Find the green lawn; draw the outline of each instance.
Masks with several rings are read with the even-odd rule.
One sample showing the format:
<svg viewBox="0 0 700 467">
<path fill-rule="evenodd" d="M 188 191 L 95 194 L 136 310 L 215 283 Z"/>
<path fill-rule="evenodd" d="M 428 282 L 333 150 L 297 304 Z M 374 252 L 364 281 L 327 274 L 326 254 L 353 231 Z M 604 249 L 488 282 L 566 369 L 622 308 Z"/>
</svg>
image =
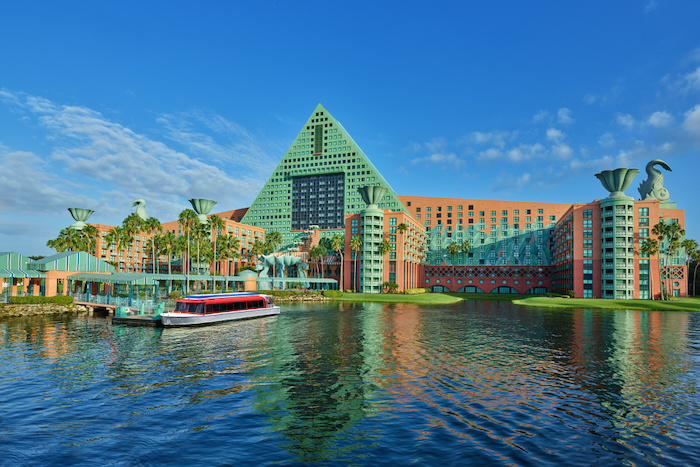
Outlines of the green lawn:
<svg viewBox="0 0 700 467">
<path fill-rule="evenodd" d="M 334 299 L 337 301 L 360 302 L 404 303 L 425 304 L 446 304 L 455 303 L 463 300 L 463 298 L 452 296 L 453 294 L 431 293 L 417 294 L 413 295 L 403 294 L 382 294 L 350 293 L 343 293 L 342 297 Z M 455 295 L 465 295 L 463 294 L 454 294 Z"/>
<path fill-rule="evenodd" d="M 630 300 L 596 299 L 554 298 L 537 296 L 528 298 L 513 300 L 515 304 L 530 306 L 548 307 L 618 309 L 657 310 L 700 311 L 700 301 L 696 298 L 678 298 L 671 301 Z"/>
</svg>

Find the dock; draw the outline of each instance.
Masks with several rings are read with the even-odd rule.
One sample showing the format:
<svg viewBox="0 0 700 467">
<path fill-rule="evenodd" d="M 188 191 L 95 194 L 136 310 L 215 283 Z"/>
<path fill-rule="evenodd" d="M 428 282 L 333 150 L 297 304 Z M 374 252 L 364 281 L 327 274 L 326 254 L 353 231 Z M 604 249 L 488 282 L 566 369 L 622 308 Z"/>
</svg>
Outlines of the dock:
<svg viewBox="0 0 700 467">
<path fill-rule="evenodd" d="M 138 314 L 140 315 L 121 316 L 119 317 L 115 316 L 111 317 L 112 324 L 122 324 L 132 326 L 144 326 L 161 327 L 162 323 L 159 318 L 155 318 L 153 314 Z"/>
</svg>

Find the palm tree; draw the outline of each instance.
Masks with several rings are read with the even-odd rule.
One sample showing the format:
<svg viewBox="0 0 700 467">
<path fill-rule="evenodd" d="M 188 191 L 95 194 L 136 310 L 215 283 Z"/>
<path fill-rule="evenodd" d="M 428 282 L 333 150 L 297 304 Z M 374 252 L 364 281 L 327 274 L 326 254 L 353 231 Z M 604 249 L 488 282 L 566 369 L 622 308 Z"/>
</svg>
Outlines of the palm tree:
<svg viewBox="0 0 700 467">
<path fill-rule="evenodd" d="M 695 253 L 698 249 L 698 244 L 696 240 L 690 239 L 686 239 L 681 242 L 680 246 L 685 249 L 686 257 L 686 261 L 685 259 L 686 267 L 685 277 L 686 281 L 686 296 L 688 296 L 689 288 L 688 284 L 689 282 L 689 266 L 692 259 Z"/>
<path fill-rule="evenodd" d="M 129 242 L 131 238 L 124 228 L 117 226 L 109 230 L 108 234 L 105 236 L 104 241 L 108 243 L 109 245 L 114 246 L 113 250 L 117 259 L 117 264 L 119 264 L 119 257 L 121 253 L 125 248 L 125 244 Z M 118 265 L 116 268 L 118 272 Z"/>
<path fill-rule="evenodd" d="M 351 238 L 350 244 L 351 252 L 354 251 L 355 253 L 355 263 L 356 269 L 355 267 L 356 272 L 355 277 L 355 290 L 359 292 L 359 252 L 363 245 L 362 238 L 358 235 L 356 235 Z"/>
<path fill-rule="evenodd" d="M 667 226 L 668 240 L 669 244 L 667 248 L 667 257 L 669 258 L 669 262 L 672 262 L 672 257 L 675 256 L 681 247 L 681 240 L 685 235 L 685 231 L 678 222 L 673 222 Z M 667 276 L 667 280 L 670 285 L 669 289 L 672 294 L 673 288 L 672 289 L 673 281 L 673 269 L 672 266 Z"/>
<path fill-rule="evenodd" d="M 193 210 L 189 209 L 185 209 L 179 214 L 178 222 L 186 232 L 187 240 L 187 266 L 186 271 L 184 267 L 182 272 L 187 275 L 189 275 L 189 260 L 190 256 L 189 252 L 190 240 L 190 233 L 194 226 L 195 226 L 195 222 L 198 222 L 197 215 Z M 186 292 L 189 293 L 189 278 L 186 278 Z"/>
<path fill-rule="evenodd" d="M 657 237 L 659 248 L 657 252 L 659 256 L 659 278 L 660 284 L 663 284 L 662 277 L 662 268 L 660 263 L 663 240 L 667 237 L 667 226 L 662 220 L 652 228 L 652 233 Z M 661 300 L 664 300 L 664 290 L 661 290 Z M 668 289 L 666 287 L 666 294 Z"/>
<path fill-rule="evenodd" d="M 97 256 L 96 247 L 96 239 L 99 234 L 97 229 L 92 225 L 88 224 L 79 232 L 79 243 L 80 241 L 79 250 L 84 251 Z"/>
<path fill-rule="evenodd" d="M 266 240 L 272 245 L 273 251 L 275 253 L 277 248 L 282 241 L 282 237 L 279 231 L 275 230 L 266 233 Z"/>
<path fill-rule="evenodd" d="M 456 256 L 460 251 L 460 247 L 456 242 L 452 242 L 446 248 L 449 254 L 452 255 L 453 259 L 453 268 L 452 266 L 453 272 L 452 276 L 453 288 L 453 292 L 455 291 L 454 289 L 456 284 L 455 279 L 455 268 Z"/>
<path fill-rule="evenodd" d="M 168 258 L 168 274 L 172 274 L 171 263 L 171 259 L 177 248 L 177 238 L 174 233 L 170 231 L 166 231 L 161 237 L 162 246 L 166 251 Z"/>
<path fill-rule="evenodd" d="M 697 295 L 696 294 L 696 290 L 695 286 L 697 281 L 696 278 L 697 270 L 698 266 L 700 263 L 700 250 L 696 250 L 693 254 L 692 257 L 692 261 L 696 263 L 695 264 L 693 279 L 693 296 Z"/>
<path fill-rule="evenodd" d="M 235 258 L 240 258 L 240 252 L 239 254 L 240 244 L 238 238 L 231 234 L 223 235 L 217 238 L 219 252 L 223 260 L 228 262 L 225 275 L 231 275 L 230 259 L 231 260 Z"/>
<path fill-rule="evenodd" d="M 310 258 L 313 260 L 313 259 L 322 258 L 325 253 L 326 253 L 325 248 L 324 248 L 319 244 L 320 245 L 315 245 L 310 248 L 309 253 Z M 318 278 L 319 270 L 319 265 L 317 262 L 317 276 Z M 321 278 L 323 273 L 321 270 Z"/>
<path fill-rule="evenodd" d="M 650 258 L 658 254 L 658 241 L 653 239 L 646 239 L 643 243 L 640 249 L 641 255 L 650 257 Z M 650 299 L 654 301 L 653 275 L 651 268 L 651 261 L 649 264 L 650 292 Z"/>
<path fill-rule="evenodd" d="M 473 247 L 471 243 L 468 239 L 464 239 L 462 243 L 458 246 L 460 246 L 460 250 L 465 256 L 465 263 L 466 265 L 467 256 L 471 251 Z"/>
<path fill-rule="evenodd" d="M 397 232 L 403 235 L 404 235 L 407 230 L 408 230 L 408 226 L 404 223 L 400 223 L 397 227 Z"/>
<path fill-rule="evenodd" d="M 141 226 L 142 230 L 151 236 L 151 248 L 154 255 L 157 251 L 155 244 L 155 234 L 163 232 L 162 226 L 159 220 L 153 217 L 150 217 L 144 221 L 142 219 Z M 155 273 L 156 260 L 156 256 L 153 257 L 152 273 Z"/>
<path fill-rule="evenodd" d="M 392 250 L 392 245 L 388 240 L 384 239 L 380 244 L 378 250 L 379 254 L 383 257 Z"/>
<path fill-rule="evenodd" d="M 135 253 L 135 235 L 142 231 L 145 222 L 139 215 L 135 213 L 131 213 L 126 217 L 122 223 L 122 227 L 129 237 L 129 241 L 133 244 L 131 245 Z"/>
<path fill-rule="evenodd" d="M 225 223 L 221 217 L 215 214 L 211 216 L 210 215 L 208 224 L 211 231 L 212 240 L 213 248 L 213 268 L 212 275 L 216 275 L 216 248 L 217 244 L 218 232 L 225 227 Z"/>
<path fill-rule="evenodd" d="M 257 258 L 257 256 L 263 254 L 265 250 L 265 246 L 263 242 L 259 239 L 256 238 L 252 245 L 251 244 L 250 250 L 251 254 Z"/>
<path fill-rule="evenodd" d="M 332 249 L 337 253 L 340 258 L 341 263 L 340 272 L 340 285 L 339 290 L 342 291 L 344 286 L 343 281 L 343 259 L 344 237 L 336 233 L 331 239 Z"/>
</svg>

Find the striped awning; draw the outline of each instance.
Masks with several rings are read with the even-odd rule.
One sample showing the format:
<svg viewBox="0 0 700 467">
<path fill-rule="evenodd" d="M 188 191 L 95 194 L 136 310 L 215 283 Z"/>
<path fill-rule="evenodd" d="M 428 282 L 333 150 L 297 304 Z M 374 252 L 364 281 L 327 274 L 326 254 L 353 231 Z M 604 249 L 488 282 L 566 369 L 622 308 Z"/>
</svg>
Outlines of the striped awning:
<svg viewBox="0 0 700 467">
<path fill-rule="evenodd" d="M 73 274 L 67 278 L 75 281 L 88 282 L 129 284 L 134 285 L 155 285 L 160 281 L 185 281 L 188 276 L 181 274 L 160 274 L 130 273 L 118 272 L 120 273 L 106 274 L 84 273 Z M 189 281 L 212 281 L 213 278 L 218 282 L 228 281 L 229 282 L 245 281 L 246 277 L 229 276 L 193 275 L 189 275 Z"/>
<path fill-rule="evenodd" d="M 46 274 L 42 272 L 32 270 L 16 269 L 0 269 L 0 277 L 11 278 L 46 278 Z"/>
</svg>

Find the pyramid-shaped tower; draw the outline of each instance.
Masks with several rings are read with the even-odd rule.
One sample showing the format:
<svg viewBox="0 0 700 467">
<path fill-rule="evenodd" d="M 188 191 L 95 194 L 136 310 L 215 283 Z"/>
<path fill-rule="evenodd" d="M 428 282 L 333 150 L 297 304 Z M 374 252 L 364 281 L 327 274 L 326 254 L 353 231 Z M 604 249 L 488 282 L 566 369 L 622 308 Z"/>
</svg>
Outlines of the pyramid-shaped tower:
<svg viewBox="0 0 700 467">
<path fill-rule="evenodd" d="M 344 229 L 344 218 L 346 214 L 358 213 L 366 207 L 357 189 L 364 186 L 383 186 L 389 188 L 377 207 L 397 211 L 407 211 L 393 190 L 342 125 L 320 103 L 303 126 L 297 136 L 241 221 L 247 224 L 265 228 L 267 232 L 277 229 L 282 235 L 283 245 L 290 245 L 295 237 L 293 231 L 307 229 L 311 226 L 317 226 L 322 230 Z"/>
</svg>

